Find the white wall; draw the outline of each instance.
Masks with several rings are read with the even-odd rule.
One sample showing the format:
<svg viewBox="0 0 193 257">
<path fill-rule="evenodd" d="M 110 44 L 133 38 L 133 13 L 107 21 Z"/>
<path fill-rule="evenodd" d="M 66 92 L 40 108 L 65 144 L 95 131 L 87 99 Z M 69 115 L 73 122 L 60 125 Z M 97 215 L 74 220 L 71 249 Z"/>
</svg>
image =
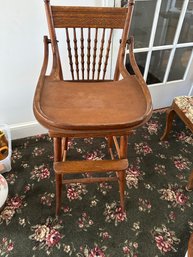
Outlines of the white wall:
<svg viewBox="0 0 193 257">
<path fill-rule="evenodd" d="M 30 1 L 22 0 L 0 0 L 1 11 L 0 20 L 0 123 L 5 123 L 10 126 L 12 133 L 12 138 L 24 137 L 30 135 L 40 133 L 44 131 L 40 127 L 35 120 L 32 109 L 32 105 L 34 92 L 40 71 L 43 59 L 43 35 L 47 34 L 47 27 L 43 0 L 34 0 Z M 73 5 L 95 5 L 102 6 L 104 0 L 75 0 L 71 1 L 67 0 L 54 0 L 50 3 L 56 4 Z"/>
</svg>

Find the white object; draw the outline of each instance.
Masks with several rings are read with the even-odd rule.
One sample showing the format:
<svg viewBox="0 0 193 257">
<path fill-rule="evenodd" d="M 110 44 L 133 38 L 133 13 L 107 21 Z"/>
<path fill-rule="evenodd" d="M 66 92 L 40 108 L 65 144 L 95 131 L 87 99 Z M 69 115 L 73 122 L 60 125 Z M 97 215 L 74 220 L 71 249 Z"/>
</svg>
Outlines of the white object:
<svg viewBox="0 0 193 257">
<path fill-rule="evenodd" d="M 9 148 L 8 152 L 8 156 L 4 159 L 0 161 L 0 173 L 2 173 L 7 172 L 11 170 L 11 158 L 12 150 L 11 141 L 11 137 L 10 130 L 8 126 L 4 124 L 0 124 L 0 130 L 4 132 L 8 142 L 8 148 Z"/>
<path fill-rule="evenodd" d="M 3 206 L 7 198 L 8 194 L 8 185 L 6 180 L 0 173 L 0 211 Z"/>
</svg>

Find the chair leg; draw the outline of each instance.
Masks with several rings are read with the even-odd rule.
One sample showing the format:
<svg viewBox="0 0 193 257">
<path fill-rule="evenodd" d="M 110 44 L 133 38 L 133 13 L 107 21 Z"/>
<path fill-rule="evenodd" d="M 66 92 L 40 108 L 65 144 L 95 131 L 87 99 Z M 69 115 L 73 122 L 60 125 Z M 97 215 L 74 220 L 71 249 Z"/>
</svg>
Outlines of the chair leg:
<svg viewBox="0 0 193 257">
<path fill-rule="evenodd" d="M 110 155 L 113 161 L 114 157 L 112 148 L 113 146 L 113 137 L 112 136 L 108 136 L 108 148 Z"/>
<path fill-rule="evenodd" d="M 68 142 L 68 137 L 66 137 L 62 139 L 62 160 L 65 161 L 67 156 L 67 152 Z"/>
<path fill-rule="evenodd" d="M 166 113 L 166 125 L 163 136 L 159 139 L 162 140 L 166 140 L 170 131 L 172 127 L 172 122 L 174 117 L 175 111 L 174 112 L 173 108 L 170 108 Z"/>
<path fill-rule="evenodd" d="M 58 215 L 60 211 L 61 207 L 61 203 L 62 187 L 62 175 L 60 174 L 55 174 L 56 186 L 56 215 Z"/>
<path fill-rule="evenodd" d="M 120 199 L 120 205 L 123 211 L 124 211 L 125 207 L 124 209 L 124 200 L 125 184 L 125 171 L 119 171 L 118 173 L 119 179 L 119 183 Z"/>
<path fill-rule="evenodd" d="M 126 174 L 125 169 L 124 171 L 120 171 L 118 172 L 119 182 L 120 199 L 120 204 L 123 211 L 125 210 L 124 206 L 124 202 L 125 186 L 125 182 Z M 128 136 L 121 136 L 120 141 L 120 159 L 128 158 L 127 157 L 127 146 Z"/>
<path fill-rule="evenodd" d="M 112 136 L 108 136 L 108 148 L 112 148 L 113 144 L 113 137 Z"/>
<path fill-rule="evenodd" d="M 61 203 L 62 187 L 62 176 L 61 174 L 57 174 L 55 173 L 56 192 L 56 215 L 58 215 L 61 207 Z M 62 157 L 62 139 L 60 138 L 54 138 L 54 161 L 56 162 L 61 161 Z"/>
<path fill-rule="evenodd" d="M 189 174 L 188 183 L 186 186 L 186 190 L 188 191 L 192 191 L 193 189 L 193 171 L 192 169 L 190 176 Z"/>
</svg>

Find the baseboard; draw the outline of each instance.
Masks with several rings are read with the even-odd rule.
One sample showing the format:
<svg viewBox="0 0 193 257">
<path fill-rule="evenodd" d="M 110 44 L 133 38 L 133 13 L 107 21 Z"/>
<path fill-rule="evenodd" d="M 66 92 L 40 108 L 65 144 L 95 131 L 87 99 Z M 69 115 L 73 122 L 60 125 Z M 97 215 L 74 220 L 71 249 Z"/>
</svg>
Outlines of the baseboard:
<svg viewBox="0 0 193 257">
<path fill-rule="evenodd" d="M 14 124 L 9 126 L 11 133 L 11 139 L 18 139 L 27 137 L 42 134 L 47 133 L 47 130 L 41 126 L 41 125 L 34 121 L 30 122 L 26 122 L 24 123 Z"/>
</svg>

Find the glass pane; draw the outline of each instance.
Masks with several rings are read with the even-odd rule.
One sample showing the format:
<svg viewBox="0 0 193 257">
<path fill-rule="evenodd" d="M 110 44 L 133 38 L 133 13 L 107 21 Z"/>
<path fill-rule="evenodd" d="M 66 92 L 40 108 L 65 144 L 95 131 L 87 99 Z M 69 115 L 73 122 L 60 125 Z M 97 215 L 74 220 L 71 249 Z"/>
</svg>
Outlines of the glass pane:
<svg viewBox="0 0 193 257">
<path fill-rule="evenodd" d="M 170 50 L 162 50 L 160 51 L 156 51 L 152 52 L 151 60 L 148 75 L 147 80 L 147 84 L 152 84 L 159 83 L 163 82 L 164 77 L 170 54 Z"/>
<path fill-rule="evenodd" d="M 135 58 L 139 68 L 143 76 L 144 72 L 145 66 L 147 54 L 146 52 L 143 52 L 139 53 L 135 53 Z M 126 67 L 130 74 L 134 74 L 134 73 L 129 60 L 129 55 L 127 55 L 126 58 Z"/>
<path fill-rule="evenodd" d="M 192 42 L 193 40 L 193 1 L 190 0 L 189 4 L 188 5 L 185 17 L 181 31 L 180 37 L 179 39 L 179 43 L 181 43 Z"/>
<path fill-rule="evenodd" d="M 136 1 L 135 4 L 133 16 L 132 21 L 130 35 L 133 35 L 135 39 L 135 48 L 139 48 L 148 47 L 149 45 L 150 36 L 151 32 L 154 15 L 155 8 L 157 0 L 139 0 L 141 1 Z M 120 5 L 124 6 L 128 1 L 122 0 Z"/>
<path fill-rule="evenodd" d="M 191 55 L 192 49 L 191 47 L 187 48 L 180 48 L 176 49 L 176 50 L 173 61 L 170 72 L 168 80 L 169 81 L 183 79 L 184 74 Z"/>
<path fill-rule="evenodd" d="M 181 11 L 182 5 L 184 1 L 182 0 L 175 1 L 171 0 L 163 0 L 161 6 L 160 14 L 159 16 L 157 28 L 154 42 L 154 46 L 156 46 L 172 44 L 174 39 L 175 34 L 179 18 Z"/>
</svg>

